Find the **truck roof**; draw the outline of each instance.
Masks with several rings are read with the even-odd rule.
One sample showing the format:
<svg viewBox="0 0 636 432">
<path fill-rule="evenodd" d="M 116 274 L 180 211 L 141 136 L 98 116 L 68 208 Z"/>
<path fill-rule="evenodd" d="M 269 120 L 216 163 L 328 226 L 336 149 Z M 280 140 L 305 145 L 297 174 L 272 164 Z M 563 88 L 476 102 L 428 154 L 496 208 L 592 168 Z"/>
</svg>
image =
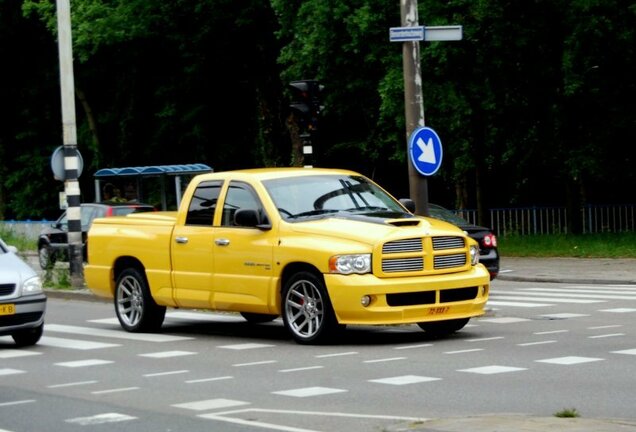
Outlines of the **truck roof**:
<svg viewBox="0 0 636 432">
<path fill-rule="evenodd" d="M 234 178 L 252 179 L 262 181 L 277 178 L 297 177 L 326 174 L 337 175 L 360 175 L 357 173 L 349 170 L 325 168 L 313 168 L 291 167 L 282 167 L 278 168 L 259 168 L 217 172 L 198 175 L 200 177 L 211 180 L 218 179 L 224 179 L 229 177 Z"/>
</svg>

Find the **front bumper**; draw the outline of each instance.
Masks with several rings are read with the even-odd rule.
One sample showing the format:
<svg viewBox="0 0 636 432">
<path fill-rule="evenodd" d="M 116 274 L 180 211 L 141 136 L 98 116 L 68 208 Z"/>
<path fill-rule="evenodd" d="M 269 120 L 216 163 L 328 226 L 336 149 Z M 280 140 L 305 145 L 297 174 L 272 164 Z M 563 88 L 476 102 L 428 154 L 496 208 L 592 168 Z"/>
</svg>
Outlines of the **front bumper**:
<svg viewBox="0 0 636 432">
<path fill-rule="evenodd" d="M 361 275 L 347 275 L 325 274 L 324 278 L 332 305 L 339 323 L 344 324 L 360 324 L 377 325 L 406 324 L 467 318 L 483 315 L 489 292 L 490 276 L 484 265 L 478 265 L 465 272 L 448 274 L 412 277 L 379 278 L 371 274 Z M 371 300 L 368 306 L 363 306 L 361 300 L 363 296 L 369 296 Z"/>
<path fill-rule="evenodd" d="M 9 335 L 21 330 L 29 329 L 38 327 L 44 323 L 44 319 L 47 299 L 45 293 L 33 295 L 12 299 L 4 299 L 0 301 L 0 305 L 13 304 L 15 307 L 15 313 L 10 315 L 0 315 L 0 335 Z"/>
</svg>

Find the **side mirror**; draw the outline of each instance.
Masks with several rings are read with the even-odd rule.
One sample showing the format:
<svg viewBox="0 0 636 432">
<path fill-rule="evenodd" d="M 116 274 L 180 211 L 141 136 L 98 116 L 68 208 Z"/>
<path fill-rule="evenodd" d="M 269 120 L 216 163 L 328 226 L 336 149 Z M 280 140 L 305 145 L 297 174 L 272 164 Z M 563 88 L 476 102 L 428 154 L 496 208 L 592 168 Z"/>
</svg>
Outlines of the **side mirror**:
<svg viewBox="0 0 636 432">
<path fill-rule="evenodd" d="M 261 220 L 260 215 L 258 210 L 252 209 L 238 209 L 234 215 L 234 225 L 244 227 L 254 227 L 263 230 L 267 230 L 271 229 L 271 225 L 267 224 L 261 224 Z"/>
<path fill-rule="evenodd" d="M 410 212 L 415 214 L 416 208 L 414 201 L 408 198 L 403 198 L 398 201 Z"/>
</svg>

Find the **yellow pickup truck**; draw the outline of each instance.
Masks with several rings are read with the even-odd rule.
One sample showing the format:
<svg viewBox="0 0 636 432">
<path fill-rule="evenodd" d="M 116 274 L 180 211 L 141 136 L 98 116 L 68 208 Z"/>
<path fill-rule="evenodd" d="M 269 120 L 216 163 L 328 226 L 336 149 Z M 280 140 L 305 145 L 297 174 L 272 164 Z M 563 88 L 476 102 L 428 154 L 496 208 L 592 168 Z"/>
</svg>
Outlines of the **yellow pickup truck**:
<svg viewBox="0 0 636 432">
<path fill-rule="evenodd" d="M 379 325 L 416 324 L 434 337 L 450 334 L 464 327 L 471 317 L 482 315 L 488 298 L 490 278 L 487 269 L 480 263 L 477 244 L 457 227 L 441 221 L 412 215 L 405 206 L 368 178 L 352 171 L 314 168 L 277 168 L 231 171 L 197 175 L 188 185 L 178 211 L 131 214 L 127 216 L 95 219 L 88 234 L 88 263 L 84 269 L 87 286 L 97 295 L 114 299 L 115 312 L 122 327 L 129 332 L 153 331 L 161 328 L 167 307 L 235 311 L 251 322 L 267 322 L 282 316 L 284 325 L 295 341 L 302 344 L 323 343 L 346 325 Z"/>
</svg>

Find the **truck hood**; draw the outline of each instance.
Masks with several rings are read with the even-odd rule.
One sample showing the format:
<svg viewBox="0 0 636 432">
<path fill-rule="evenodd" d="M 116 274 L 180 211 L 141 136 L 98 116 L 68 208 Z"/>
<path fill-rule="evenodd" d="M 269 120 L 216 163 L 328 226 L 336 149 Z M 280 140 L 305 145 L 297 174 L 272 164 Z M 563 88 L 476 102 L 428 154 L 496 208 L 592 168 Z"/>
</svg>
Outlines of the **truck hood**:
<svg viewBox="0 0 636 432">
<path fill-rule="evenodd" d="M 329 217 L 313 220 L 291 223 L 289 225 L 289 229 L 294 232 L 356 241 L 362 243 L 372 245 L 380 241 L 384 242 L 397 239 L 435 235 L 464 235 L 463 231 L 453 225 L 437 220 L 417 216 L 396 219 L 386 218 L 369 215 L 335 215 Z"/>
</svg>

